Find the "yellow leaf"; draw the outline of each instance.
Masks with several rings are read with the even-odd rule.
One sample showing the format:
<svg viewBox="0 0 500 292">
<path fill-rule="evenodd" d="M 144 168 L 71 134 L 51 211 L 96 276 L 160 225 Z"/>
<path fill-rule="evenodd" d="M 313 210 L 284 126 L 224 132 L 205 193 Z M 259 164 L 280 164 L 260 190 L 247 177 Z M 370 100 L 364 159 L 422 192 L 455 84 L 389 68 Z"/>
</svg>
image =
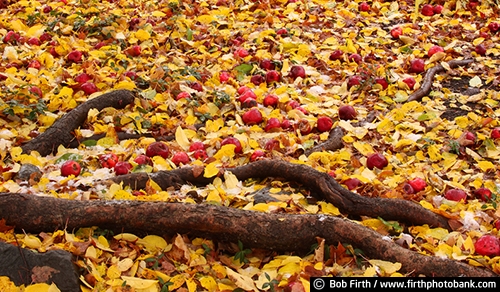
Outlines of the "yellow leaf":
<svg viewBox="0 0 500 292">
<path fill-rule="evenodd" d="M 350 39 L 347 39 L 346 42 L 346 52 L 351 53 L 357 53 L 357 50 L 353 43 L 354 42 Z"/>
<path fill-rule="evenodd" d="M 234 150 L 236 146 L 233 144 L 228 144 L 224 145 L 218 150 L 216 154 L 213 155 L 213 157 L 219 160 L 220 160 L 223 158 L 231 158 L 235 156 Z"/>
<path fill-rule="evenodd" d="M 141 279 L 141 278 L 125 276 L 121 276 L 122 280 L 126 282 L 126 284 L 130 286 L 135 289 L 146 289 L 151 287 L 155 287 L 158 282 L 158 280 Z"/>
<path fill-rule="evenodd" d="M 238 273 L 227 267 L 226 266 L 226 271 L 228 278 L 232 280 L 238 287 L 246 291 L 258 291 L 254 284 L 254 282 L 252 278 Z"/>
<path fill-rule="evenodd" d="M 110 279 L 116 279 L 120 277 L 121 276 L 121 272 L 120 271 L 116 265 L 113 265 L 109 267 L 106 272 L 106 276 Z"/>
<path fill-rule="evenodd" d="M 37 24 L 29 28 L 26 32 L 26 36 L 29 37 L 40 37 L 44 32 L 46 27 L 44 25 L 40 24 Z"/>
<path fill-rule="evenodd" d="M 186 281 L 185 276 L 185 274 L 177 274 L 168 281 L 172 283 L 173 284 L 169 286 L 169 291 L 173 291 L 177 289 L 183 285 Z"/>
<path fill-rule="evenodd" d="M 29 29 L 28 28 L 20 19 L 16 19 L 12 21 L 11 20 L 10 24 L 12 28 L 12 30 L 19 32 L 25 32 Z"/>
<path fill-rule="evenodd" d="M 188 150 L 190 146 L 190 142 L 185 133 L 183 129 L 179 126 L 176 129 L 175 133 L 175 137 L 176 141 L 183 150 Z"/>
<path fill-rule="evenodd" d="M 7 276 L 0 276 L 0 291 L 11 292 L 19 292 L 21 291 L 19 287 L 16 287 L 15 283 L 10 280 Z M 25 289 L 24 291 L 26 291 Z"/>
<path fill-rule="evenodd" d="M 382 269 L 385 273 L 390 274 L 397 272 L 402 266 L 401 263 L 394 263 L 386 261 L 373 259 L 374 260 L 369 260 L 370 264 L 371 264 L 374 266 L 376 266 Z"/>
<path fill-rule="evenodd" d="M 148 235 L 143 238 L 138 240 L 137 243 L 143 245 L 148 252 L 153 253 L 164 250 L 168 245 L 165 239 L 159 236 L 155 235 Z"/>
<path fill-rule="evenodd" d="M 218 191 L 216 190 L 211 190 L 207 196 L 206 201 L 209 202 L 216 202 L 221 203 L 222 201 L 221 197 L 220 196 Z"/>
<path fill-rule="evenodd" d="M 106 137 L 102 138 L 97 141 L 97 145 L 106 148 L 110 148 L 115 145 L 116 145 L 116 139 L 113 137 Z"/>
<path fill-rule="evenodd" d="M 203 24 L 210 24 L 211 22 L 216 20 L 214 16 L 206 14 L 204 14 L 197 17 L 197 21 L 198 21 Z"/>
<path fill-rule="evenodd" d="M 226 188 L 229 189 L 237 188 L 238 186 L 239 181 L 235 175 L 231 172 L 227 171 L 224 172 L 224 177 Z"/>
<path fill-rule="evenodd" d="M 480 87 L 482 85 L 482 81 L 480 77 L 476 76 L 474 77 L 469 81 L 469 85 L 472 87 Z"/>
<path fill-rule="evenodd" d="M 150 14 L 154 17 L 162 17 L 166 16 L 166 14 L 160 11 L 155 11 Z"/>
<path fill-rule="evenodd" d="M 186 279 L 186 283 L 188 290 L 188 292 L 196 292 L 197 290 L 197 283 L 192 279 Z"/>
<path fill-rule="evenodd" d="M 330 203 L 324 202 L 322 200 L 319 204 L 323 213 L 336 216 L 340 215 L 339 209 Z"/>
<path fill-rule="evenodd" d="M 39 238 L 32 235 L 26 235 L 23 240 L 26 246 L 32 249 L 37 249 L 41 247 L 42 245 L 42 244 Z"/>
<path fill-rule="evenodd" d="M 122 81 L 118 83 L 114 86 L 114 89 L 123 89 L 132 90 L 136 88 L 136 84 L 134 82 L 126 81 Z"/>
<path fill-rule="evenodd" d="M 213 277 L 208 276 L 204 276 L 199 279 L 200 283 L 202 287 L 209 291 L 217 291 L 217 284 Z"/>
<path fill-rule="evenodd" d="M 138 40 L 143 41 L 147 40 L 151 37 L 149 32 L 145 30 L 141 29 L 137 30 L 134 35 Z"/>
<path fill-rule="evenodd" d="M 480 169 L 484 172 L 487 172 L 488 170 L 495 169 L 495 165 L 489 161 L 479 161 L 477 164 Z"/>
<path fill-rule="evenodd" d="M 39 283 L 31 285 L 30 285 L 25 288 L 27 289 L 24 289 L 24 292 L 60 292 L 60 291 L 55 284 L 51 284 L 51 285 L 44 283 Z"/>
<path fill-rule="evenodd" d="M 362 155 L 367 156 L 374 153 L 375 152 L 372 147 L 369 143 L 361 142 L 356 141 L 356 142 L 353 143 L 353 145 Z"/>
<path fill-rule="evenodd" d="M 219 163 L 215 161 L 210 163 L 205 167 L 204 172 L 204 176 L 205 178 L 209 178 L 215 176 L 219 173 L 219 170 L 217 166 L 219 165 Z"/>
</svg>

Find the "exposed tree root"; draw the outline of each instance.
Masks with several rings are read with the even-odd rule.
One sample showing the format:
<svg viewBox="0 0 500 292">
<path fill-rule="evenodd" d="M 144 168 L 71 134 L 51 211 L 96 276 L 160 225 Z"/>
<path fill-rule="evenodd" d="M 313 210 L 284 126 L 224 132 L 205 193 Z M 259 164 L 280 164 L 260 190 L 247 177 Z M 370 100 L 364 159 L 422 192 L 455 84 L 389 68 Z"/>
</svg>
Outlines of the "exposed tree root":
<svg viewBox="0 0 500 292">
<path fill-rule="evenodd" d="M 77 201 L 10 193 L 0 193 L 0 213 L 3 214 L 8 224 L 32 233 L 62 229 L 72 230 L 80 227 L 97 226 L 118 232 L 151 233 L 162 235 L 171 235 L 178 233 L 208 238 L 223 242 L 236 242 L 240 240 L 245 246 L 280 251 L 290 251 L 305 252 L 315 243 L 317 237 L 325 239 L 327 243 L 343 242 L 359 248 L 370 258 L 382 259 L 402 264 L 401 272 L 415 275 L 438 276 L 496 276 L 493 272 L 457 261 L 424 255 L 404 248 L 374 231 L 349 220 L 325 215 L 290 214 L 256 212 L 205 204 L 194 204 L 128 201 Z"/>
<path fill-rule="evenodd" d="M 346 215 L 359 216 L 380 217 L 386 220 L 395 220 L 413 225 L 421 225 L 426 224 L 436 227 L 450 228 L 447 219 L 424 208 L 413 202 L 400 199 L 374 198 L 363 197 L 342 187 L 338 182 L 327 174 L 318 171 L 306 165 L 295 164 L 280 160 L 260 160 L 246 165 L 224 169 L 231 172 L 241 181 L 251 178 L 257 178 L 278 177 L 290 182 L 295 182 L 310 190 L 319 197 L 317 199 L 330 202 Z M 202 175 L 194 176 L 200 171 L 195 168 L 187 167 L 169 171 L 159 171 L 151 174 L 143 173 L 135 173 L 114 177 L 111 181 L 117 183 L 123 183 L 133 188 L 142 189 L 146 187 L 146 183 L 150 178 L 154 181 L 163 189 L 170 187 L 178 187 L 184 184 L 206 185 L 212 182 L 214 178 L 208 179 Z"/>
<path fill-rule="evenodd" d="M 87 119 L 89 110 L 94 108 L 98 110 L 101 110 L 107 107 L 111 107 L 121 109 L 125 107 L 129 104 L 133 103 L 135 95 L 132 91 L 124 90 L 116 90 L 104 94 L 98 97 L 91 99 L 86 102 L 81 104 L 66 114 L 58 120 L 49 128 L 44 132 L 35 138 L 29 141 L 21 147 L 24 153 L 29 153 L 34 150 L 39 152 L 43 156 L 53 153 L 59 145 L 67 146 L 70 145 L 75 138 L 73 132 L 76 129 L 82 125 L 85 121 Z"/>
<path fill-rule="evenodd" d="M 447 69 L 440 64 L 438 64 L 427 71 L 424 78 L 420 88 L 415 91 L 409 96 L 407 101 L 417 101 L 424 97 L 430 92 L 435 74 L 437 74 L 445 71 Z M 464 66 L 469 64 L 473 62 L 473 59 L 466 59 L 462 60 L 452 60 L 447 63 L 450 68 L 455 68 L 459 66 Z"/>
</svg>

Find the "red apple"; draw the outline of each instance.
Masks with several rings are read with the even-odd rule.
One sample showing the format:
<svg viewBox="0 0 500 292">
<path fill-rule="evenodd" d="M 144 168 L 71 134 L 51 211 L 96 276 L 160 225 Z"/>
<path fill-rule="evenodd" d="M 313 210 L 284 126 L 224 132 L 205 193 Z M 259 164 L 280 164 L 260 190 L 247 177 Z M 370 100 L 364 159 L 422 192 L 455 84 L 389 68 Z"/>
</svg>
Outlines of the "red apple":
<svg viewBox="0 0 500 292">
<path fill-rule="evenodd" d="M 366 164 L 369 169 L 372 170 L 375 168 L 381 169 L 385 168 L 388 164 L 388 160 L 387 159 L 383 154 L 379 153 L 374 153 L 370 155 L 367 158 Z"/>
<path fill-rule="evenodd" d="M 269 94 L 264 98 L 263 103 L 263 105 L 266 107 L 270 106 L 272 107 L 276 107 L 278 104 L 279 100 L 278 96 L 277 96 L 273 94 Z"/>
<path fill-rule="evenodd" d="M 413 89 L 416 83 L 416 81 L 413 77 L 409 77 L 402 80 L 402 81 L 407 84 L 410 89 Z"/>
<path fill-rule="evenodd" d="M 407 183 L 406 182 L 403 186 L 403 190 L 404 190 L 406 194 L 414 194 L 415 192 L 415 191 L 411 184 Z"/>
<path fill-rule="evenodd" d="M 112 153 L 106 153 L 108 154 L 103 154 L 99 156 L 99 161 L 102 167 L 109 168 L 114 168 L 114 167 L 118 161 L 118 158 L 116 154 Z"/>
<path fill-rule="evenodd" d="M 379 78 L 375 78 L 375 83 L 380 84 L 384 90 L 387 89 L 389 84 L 388 83 L 386 78 L 378 77 Z"/>
<path fill-rule="evenodd" d="M 492 197 L 492 193 L 491 190 L 485 187 L 482 187 L 475 190 L 474 194 L 476 198 L 482 201 L 486 202 L 490 201 Z"/>
<path fill-rule="evenodd" d="M 500 139 L 500 127 L 496 127 L 498 128 L 495 128 L 492 130 L 490 135 L 492 139 Z"/>
<path fill-rule="evenodd" d="M 475 48 L 475 52 L 479 55 L 483 56 L 486 55 L 487 50 L 485 46 L 482 44 L 478 44 Z"/>
<path fill-rule="evenodd" d="M 244 102 L 247 98 L 250 98 L 255 100 L 257 97 L 257 96 L 253 91 L 249 89 L 249 90 L 244 91 L 239 97 L 238 99 L 240 102 Z"/>
<path fill-rule="evenodd" d="M 361 11 L 365 12 L 370 11 L 370 6 L 367 2 L 363 2 L 358 5 L 358 10 Z"/>
<path fill-rule="evenodd" d="M 39 46 L 41 43 L 40 39 L 36 37 L 32 37 L 27 40 L 27 42 L 28 44 L 34 46 Z"/>
<path fill-rule="evenodd" d="M 137 73 L 133 71 L 126 71 L 122 74 L 126 77 L 130 78 L 132 80 L 136 80 L 138 77 Z"/>
<path fill-rule="evenodd" d="M 141 55 L 142 50 L 140 45 L 133 45 L 125 50 L 125 54 L 132 57 L 136 57 Z"/>
<path fill-rule="evenodd" d="M 352 120 L 356 118 L 357 114 L 357 113 L 353 106 L 349 105 L 343 105 L 339 107 L 338 111 L 338 115 L 341 120 Z"/>
<path fill-rule="evenodd" d="M 153 166 L 153 162 L 152 162 L 151 158 L 146 155 L 142 154 L 139 154 L 134 160 L 134 162 L 138 164 L 138 165 L 142 165 L 146 164 L 152 166 Z"/>
<path fill-rule="evenodd" d="M 360 85 L 362 80 L 361 76 L 357 75 L 353 75 L 348 79 L 348 83 L 347 84 L 348 88 L 352 88 L 351 87 Z"/>
<path fill-rule="evenodd" d="M 281 123 L 281 128 L 284 130 L 292 130 L 293 128 L 293 126 L 289 119 L 283 119 Z"/>
<path fill-rule="evenodd" d="M 435 45 L 431 47 L 428 51 L 428 57 L 430 57 L 436 53 L 440 52 L 444 52 L 444 50 L 441 46 L 437 45 Z"/>
<path fill-rule="evenodd" d="M 274 70 L 276 66 L 275 65 L 271 60 L 267 59 L 262 59 L 259 64 L 262 69 L 267 70 Z"/>
<path fill-rule="evenodd" d="M 20 34 L 16 32 L 12 31 L 8 31 L 6 35 L 4 36 L 3 41 L 5 43 L 11 43 L 19 41 L 20 37 Z"/>
<path fill-rule="evenodd" d="M 178 100 L 186 98 L 191 98 L 191 96 L 188 92 L 184 91 L 183 91 L 179 93 L 178 93 L 175 99 Z"/>
<path fill-rule="evenodd" d="M 408 181 L 408 184 L 413 188 L 415 192 L 418 192 L 423 190 L 426 188 L 427 184 L 425 180 L 419 177 L 413 179 Z"/>
<path fill-rule="evenodd" d="M 288 30 L 285 28 L 281 28 L 277 30 L 276 33 L 277 34 L 281 36 L 287 36 L 288 34 Z"/>
<path fill-rule="evenodd" d="M 360 54 L 354 53 L 348 56 L 348 61 L 354 62 L 358 64 L 360 64 L 362 60 L 362 58 Z"/>
<path fill-rule="evenodd" d="M 41 65 L 40 61 L 36 60 L 32 60 L 28 65 L 28 68 L 33 68 L 38 70 L 40 69 L 42 65 Z"/>
<path fill-rule="evenodd" d="M 318 131 L 323 132 L 331 131 L 329 130 L 333 127 L 333 122 L 331 118 L 326 116 L 322 116 L 317 118 L 317 127 Z"/>
<path fill-rule="evenodd" d="M 80 88 L 85 92 L 85 94 L 89 95 L 99 91 L 98 87 L 92 82 L 89 81 L 82 84 Z"/>
<path fill-rule="evenodd" d="M 248 125 L 258 124 L 262 122 L 263 118 L 262 117 L 262 113 L 256 108 L 252 108 L 252 109 L 246 112 L 242 115 L 242 119 L 245 124 Z"/>
<path fill-rule="evenodd" d="M 66 177 L 72 175 L 77 176 L 79 175 L 81 171 L 81 167 L 79 163 L 76 161 L 72 160 L 68 160 L 62 164 L 60 169 L 61 173 L 61 175 Z"/>
<path fill-rule="evenodd" d="M 190 159 L 186 152 L 182 151 L 178 151 L 180 152 L 176 152 L 171 159 L 174 164 L 178 166 L 182 163 L 184 165 L 188 164 L 190 161 Z"/>
<path fill-rule="evenodd" d="M 425 71 L 425 62 L 424 60 L 419 58 L 416 58 L 410 61 L 410 72 L 413 73 L 421 73 Z"/>
<path fill-rule="evenodd" d="M 52 7 L 48 5 L 46 5 L 44 6 L 42 11 L 45 13 L 50 13 L 52 11 Z"/>
<path fill-rule="evenodd" d="M 280 79 L 280 74 L 275 70 L 271 70 L 267 72 L 265 78 L 267 83 L 269 83 L 278 82 Z"/>
<path fill-rule="evenodd" d="M 43 96 L 42 90 L 37 86 L 32 86 L 29 88 L 29 92 L 34 94 L 36 96 L 40 98 L 44 97 Z"/>
<path fill-rule="evenodd" d="M 192 152 L 198 150 L 205 150 L 205 146 L 203 142 L 199 141 L 196 141 L 192 143 L 191 144 L 189 148 L 189 151 Z"/>
<path fill-rule="evenodd" d="M 91 80 L 91 76 L 87 75 L 89 74 L 84 73 L 80 73 L 80 74 L 74 77 L 74 81 L 78 82 L 80 84 L 86 83 L 86 82 Z"/>
<path fill-rule="evenodd" d="M 297 126 L 298 129 L 302 135 L 306 135 L 310 133 L 312 130 L 312 128 L 309 122 L 305 119 L 302 119 L 298 121 Z"/>
<path fill-rule="evenodd" d="M 397 26 L 397 27 L 392 28 L 390 32 L 391 36 L 395 39 L 399 39 L 399 38 L 403 33 L 403 31 L 401 27 Z"/>
<path fill-rule="evenodd" d="M 253 162 L 259 160 L 264 157 L 265 157 L 265 152 L 262 150 L 255 150 L 252 154 L 250 158 L 250 161 Z"/>
<path fill-rule="evenodd" d="M 475 251 L 475 253 L 484 256 L 494 257 L 500 255 L 500 242 L 497 236 L 491 235 L 483 235 L 474 243 Z"/>
<path fill-rule="evenodd" d="M 355 178 L 347 178 L 343 183 L 349 190 L 353 190 L 359 187 L 362 183 L 359 179 Z"/>
<path fill-rule="evenodd" d="M 426 16 L 433 16 L 434 14 L 434 8 L 433 6 L 429 4 L 426 4 L 422 6 L 421 13 Z"/>
<path fill-rule="evenodd" d="M 496 22 L 490 22 L 488 25 L 488 29 L 493 33 L 497 32 L 500 28 L 500 23 Z"/>
<path fill-rule="evenodd" d="M 306 73 L 304 68 L 303 67 L 298 65 L 295 65 L 290 68 L 290 72 L 289 74 L 291 78 L 295 80 L 295 79 L 299 77 L 304 78 L 306 77 Z"/>
<path fill-rule="evenodd" d="M 252 83 L 258 86 L 259 85 L 262 83 L 266 82 L 266 78 L 263 76 L 259 74 L 255 75 L 253 75 L 250 80 Z"/>
<path fill-rule="evenodd" d="M 467 193 L 464 191 L 460 189 L 450 189 L 445 192 L 444 197 L 449 200 L 456 201 L 461 201 L 461 200 L 465 202 L 467 199 Z"/>
<path fill-rule="evenodd" d="M 194 157 L 192 158 L 198 159 L 203 161 L 204 160 L 208 158 L 207 152 L 203 149 L 197 149 L 199 150 L 195 150 L 192 155 Z"/>
<path fill-rule="evenodd" d="M 221 71 L 223 72 L 220 72 L 219 76 L 219 80 L 221 83 L 225 83 L 226 82 L 232 77 L 230 73 L 226 71 Z"/>
<path fill-rule="evenodd" d="M 243 48 L 239 48 L 234 52 L 234 56 L 235 55 L 241 58 L 245 58 L 245 57 L 249 56 L 249 54 L 248 50 L 247 50 Z"/>
<path fill-rule="evenodd" d="M 242 153 L 242 148 L 241 143 L 237 138 L 233 137 L 227 137 L 223 139 L 221 143 L 221 146 L 228 144 L 232 144 L 236 146 L 234 150 L 235 153 Z"/>
<path fill-rule="evenodd" d="M 265 144 L 264 149 L 268 151 L 276 150 L 277 152 L 280 148 L 280 142 L 278 140 L 274 139 L 269 139 Z"/>
<path fill-rule="evenodd" d="M 269 118 L 266 123 L 265 130 L 267 132 L 273 131 L 281 128 L 281 124 L 278 118 L 272 117 L 274 118 Z"/>
<path fill-rule="evenodd" d="M 473 143 L 475 143 L 477 138 L 475 134 L 469 131 L 467 131 L 463 133 L 464 138 L 469 141 Z"/>
<path fill-rule="evenodd" d="M 443 10 L 444 7 L 441 5 L 438 4 L 434 6 L 433 9 L 433 13 L 436 14 L 441 14 Z"/>
<path fill-rule="evenodd" d="M 190 82 L 189 81 L 188 86 L 191 88 L 199 92 L 202 92 L 203 90 L 203 85 L 199 82 L 195 81 L 197 82 Z"/>
<path fill-rule="evenodd" d="M 149 157 L 160 156 L 163 158 L 167 158 L 170 152 L 169 147 L 164 143 L 160 141 L 156 141 L 148 145 L 146 149 L 146 155 Z"/>
<path fill-rule="evenodd" d="M 343 54 L 344 54 L 342 50 L 338 49 L 336 50 L 335 50 L 330 54 L 329 59 L 333 61 L 336 60 L 341 60 L 343 58 Z"/>
<path fill-rule="evenodd" d="M 132 165 L 132 164 L 127 161 L 119 161 L 115 164 L 114 168 L 115 174 L 118 175 L 124 175 L 129 173 L 133 166 Z"/>
<path fill-rule="evenodd" d="M 70 62 L 76 63 L 80 63 L 82 60 L 83 53 L 81 51 L 75 50 L 71 52 L 67 55 L 67 60 Z"/>
<path fill-rule="evenodd" d="M 256 100 L 251 98 L 249 98 L 245 99 L 241 104 L 241 107 L 244 108 L 252 108 L 257 106 L 257 102 Z"/>
<path fill-rule="evenodd" d="M 249 90 L 252 90 L 248 87 L 246 86 L 242 86 L 238 88 L 237 93 L 240 95 L 244 93 Z"/>
</svg>

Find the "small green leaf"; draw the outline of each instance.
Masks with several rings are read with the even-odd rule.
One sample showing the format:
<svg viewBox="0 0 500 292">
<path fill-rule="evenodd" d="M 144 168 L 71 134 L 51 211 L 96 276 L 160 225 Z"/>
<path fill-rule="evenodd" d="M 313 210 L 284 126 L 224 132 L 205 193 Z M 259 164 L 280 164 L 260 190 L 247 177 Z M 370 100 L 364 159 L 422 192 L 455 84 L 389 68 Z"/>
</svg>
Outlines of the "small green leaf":
<svg viewBox="0 0 500 292">
<path fill-rule="evenodd" d="M 73 160 L 77 161 L 82 159 L 82 155 L 75 153 L 66 153 L 64 154 L 56 160 L 56 163 L 65 162 L 63 161 Z"/>
</svg>

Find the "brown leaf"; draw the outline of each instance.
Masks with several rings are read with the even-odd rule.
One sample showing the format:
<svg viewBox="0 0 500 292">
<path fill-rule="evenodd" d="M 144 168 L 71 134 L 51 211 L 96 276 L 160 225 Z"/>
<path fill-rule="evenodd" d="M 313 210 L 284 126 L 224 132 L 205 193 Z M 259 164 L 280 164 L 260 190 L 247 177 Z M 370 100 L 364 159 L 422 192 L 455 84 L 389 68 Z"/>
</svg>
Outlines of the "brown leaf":
<svg viewBox="0 0 500 292">
<path fill-rule="evenodd" d="M 0 219 L 0 232 L 5 232 L 10 230 L 14 228 L 15 227 L 11 226 L 6 225 L 6 223 L 5 219 Z"/>
</svg>

